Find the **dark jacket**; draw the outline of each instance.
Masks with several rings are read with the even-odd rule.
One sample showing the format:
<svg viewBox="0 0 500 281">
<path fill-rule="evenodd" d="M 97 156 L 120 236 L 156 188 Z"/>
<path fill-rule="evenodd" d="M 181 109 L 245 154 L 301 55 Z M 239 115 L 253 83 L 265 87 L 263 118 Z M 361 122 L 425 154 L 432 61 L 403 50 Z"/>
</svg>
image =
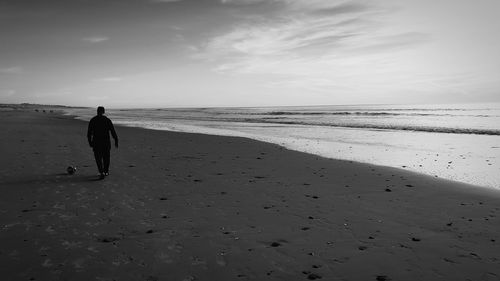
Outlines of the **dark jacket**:
<svg viewBox="0 0 500 281">
<path fill-rule="evenodd" d="M 115 131 L 112 121 L 104 115 L 97 115 L 90 120 L 88 127 L 87 137 L 88 139 L 89 145 L 95 149 L 110 149 L 111 146 L 109 132 L 112 136 L 115 141 L 115 145 L 118 146 L 118 137 Z"/>
</svg>

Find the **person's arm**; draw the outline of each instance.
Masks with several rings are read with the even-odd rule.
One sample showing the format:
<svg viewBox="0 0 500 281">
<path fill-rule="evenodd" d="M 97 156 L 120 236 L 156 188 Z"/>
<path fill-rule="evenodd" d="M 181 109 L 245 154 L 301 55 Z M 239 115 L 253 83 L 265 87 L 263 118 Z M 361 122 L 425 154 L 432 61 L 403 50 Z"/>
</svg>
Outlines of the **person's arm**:
<svg viewBox="0 0 500 281">
<path fill-rule="evenodd" d="M 90 121 L 88 127 L 87 136 L 88 142 L 90 147 L 93 147 L 92 141 L 93 127 L 93 123 L 94 122 Z"/>
<path fill-rule="evenodd" d="M 118 148 L 118 137 L 114 128 L 113 124 L 111 120 L 109 120 L 110 126 L 110 131 L 115 143 L 115 147 Z"/>
</svg>

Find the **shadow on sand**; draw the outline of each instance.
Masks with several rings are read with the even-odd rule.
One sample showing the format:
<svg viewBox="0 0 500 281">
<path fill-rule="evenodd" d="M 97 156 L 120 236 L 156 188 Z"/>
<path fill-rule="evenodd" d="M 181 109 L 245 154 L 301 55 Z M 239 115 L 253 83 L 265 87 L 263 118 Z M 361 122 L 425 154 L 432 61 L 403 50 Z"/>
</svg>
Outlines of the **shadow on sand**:
<svg viewBox="0 0 500 281">
<path fill-rule="evenodd" d="M 83 175 L 75 174 L 71 175 L 64 173 L 57 173 L 59 174 L 47 175 L 30 175 L 22 178 L 10 179 L 5 179 L 0 181 L 0 185 L 34 185 L 34 186 L 42 184 L 42 185 L 61 184 L 66 184 L 87 182 L 91 182 L 104 181 L 96 175 Z"/>
</svg>

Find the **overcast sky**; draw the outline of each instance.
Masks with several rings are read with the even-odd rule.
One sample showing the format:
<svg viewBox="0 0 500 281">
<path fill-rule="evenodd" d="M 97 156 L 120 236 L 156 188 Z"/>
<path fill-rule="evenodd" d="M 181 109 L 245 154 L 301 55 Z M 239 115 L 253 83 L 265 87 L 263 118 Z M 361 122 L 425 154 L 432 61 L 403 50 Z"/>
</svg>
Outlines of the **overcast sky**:
<svg viewBox="0 0 500 281">
<path fill-rule="evenodd" d="M 118 107 L 310 105 L 376 103 L 451 103 L 500 101 L 500 1 L 494 0 L 175 0 L 0 0 L 0 103 L 30 102 L 34 103 Z"/>
</svg>

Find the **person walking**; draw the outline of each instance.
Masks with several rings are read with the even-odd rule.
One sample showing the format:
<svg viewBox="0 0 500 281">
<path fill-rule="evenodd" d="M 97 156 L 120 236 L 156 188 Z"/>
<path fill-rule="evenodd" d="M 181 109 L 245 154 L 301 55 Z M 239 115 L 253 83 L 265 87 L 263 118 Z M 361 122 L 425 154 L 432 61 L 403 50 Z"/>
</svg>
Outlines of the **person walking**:
<svg viewBox="0 0 500 281">
<path fill-rule="evenodd" d="M 109 175 L 110 157 L 111 144 L 110 139 L 109 133 L 111 133 L 115 143 L 115 147 L 118 148 L 118 137 L 115 131 L 112 121 L 108 117 L 104 116 L 105 108 L 100 105 L 97 109 L 97 116 L 94 116 L 90 121 L 88 126 L 87 137 L 89 145 L 93 148 L 94 155 L 99 173 L 99 178 L 102 179 Z"/>
</svg>

